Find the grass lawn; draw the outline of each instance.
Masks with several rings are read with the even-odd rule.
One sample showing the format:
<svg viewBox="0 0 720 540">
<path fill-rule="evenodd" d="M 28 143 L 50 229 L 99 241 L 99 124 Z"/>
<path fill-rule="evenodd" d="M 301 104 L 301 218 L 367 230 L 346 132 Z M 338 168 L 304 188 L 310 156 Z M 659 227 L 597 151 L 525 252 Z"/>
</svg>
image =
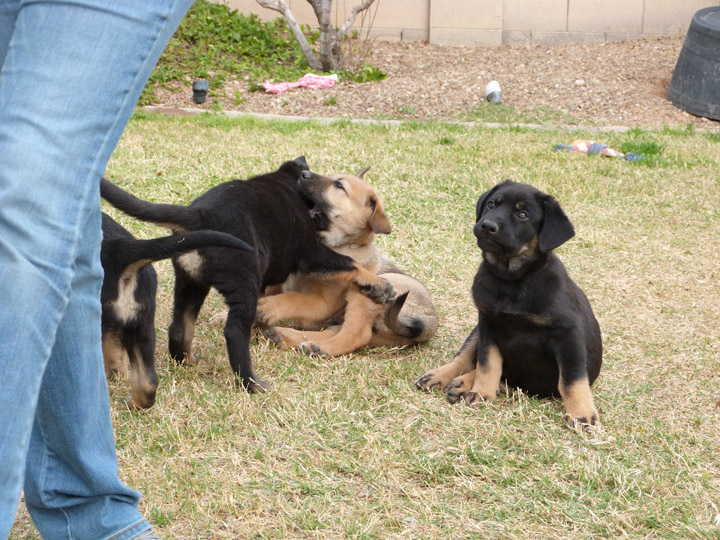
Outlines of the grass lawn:
<svg viewBox="0 0 720 540">
<path fill-rule="evenodd" d="M 371 164 L 367 178 L 377 187 L 395 230 L 378 241 L 401 268 L 428 284 L 442 320 L 436 339 L 422 348 L 365 350 L 345 357 L 317 359 L 277 349 L 260 337 L 251 347 L 258 374 L 273 384 L 268 394 L 251 396 L 234 390 L 221 328 L 208 321 L 223 305 L 213 293 L 200 314 L 195 349 L 202 359 L 198 367 L 178 368 L 168 360 L 166 334 L 172 302 L 172 267 L 167 261 L 156 265 L 160 278 L 157 325 L 160 386 L 157 405 L 140 415 L 123 409 L 128 382 L 109 383 L 122 479 L 143 492 L 142 510 L 165 539 L 309 538 L 416 539 L 454 538 L 523 539 L 633 538 L 656 539 L 720 538 L 720 312 L 720 137 L 682 129 L 599 134 L 577 132 L 471 128 L 431 123 L 389 127 L 230 119 L 213 116 L 180 119 L 141 114 L 131 122 L 107 169 L 109 178 L 141 197 L 160 202 L 187 203 L 217 182 L 274 170 L 283 161 L 304 154 L 317 173 L 352 172 Z M 448 404 L 440 393 L 421 393 L 412 386 L 416 376 L 452 357 L 474 324 L 476 315 L 468 292 L 480 258 L 472 233 L 477 196 L 503 178 L 526 182 L 556 196 L 576 228 L 576 236 L 556 251 L 590 299 L 604 334 L 604 366 L 593 390 L 603 426 L 588 436 L 565 427 L 561 402 L 512 394 L 476 408 Z M 650 153 L 640 162 L 551 151 L 557 142 L 569 144 L 575 138 L 595 138 L 614 148 L 641 148 Z M 166 231 L 110 212 L 139 237 L 163 235 Z M 10 538 L 39 538 L 23 506 Z"/>
</svg>

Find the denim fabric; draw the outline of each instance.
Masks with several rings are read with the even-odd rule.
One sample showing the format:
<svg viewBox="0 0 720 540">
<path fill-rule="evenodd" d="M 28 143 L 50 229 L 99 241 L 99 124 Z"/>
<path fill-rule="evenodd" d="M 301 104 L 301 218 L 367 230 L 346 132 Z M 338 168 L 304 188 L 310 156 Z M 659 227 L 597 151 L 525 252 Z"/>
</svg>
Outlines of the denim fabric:
<svg viewBox="0 0 720 540">
<path fill-rule="evenodd" d="M 101 237 L 98 181 L 144 86 L 164 47 L 193 0 L 22 0 L 0 0 L 0 538 L 8 537 L 23 487 L 27 507 L 42 536 L 48 539 L 130 539 L 150 527 L 137 510 L 140 494 L 120 482 L 102 360 L 99 300 L 103 274 L 99 258 Z"/>
</svg>

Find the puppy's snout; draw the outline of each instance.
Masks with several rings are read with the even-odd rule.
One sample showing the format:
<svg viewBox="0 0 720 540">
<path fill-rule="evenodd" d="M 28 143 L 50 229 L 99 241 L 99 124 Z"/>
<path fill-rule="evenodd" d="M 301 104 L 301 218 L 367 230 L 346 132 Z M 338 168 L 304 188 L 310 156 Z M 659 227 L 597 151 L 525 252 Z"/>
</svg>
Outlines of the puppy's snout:
<svg viewBox="0 0 720 540">
<path fill-rule="evenodd" d="M 303 170 L 300 174 L 301 179 L 308 180 L 312 178 L 312 173 L 308 170 Z"/>
<path fill-rule="evenodd" d="M 486 220 L 481 221 L 480 226 L 481 230 L 491 234 L 498 233 L 499 227 L 497 223 L 491 220 Z"/>
</svg>

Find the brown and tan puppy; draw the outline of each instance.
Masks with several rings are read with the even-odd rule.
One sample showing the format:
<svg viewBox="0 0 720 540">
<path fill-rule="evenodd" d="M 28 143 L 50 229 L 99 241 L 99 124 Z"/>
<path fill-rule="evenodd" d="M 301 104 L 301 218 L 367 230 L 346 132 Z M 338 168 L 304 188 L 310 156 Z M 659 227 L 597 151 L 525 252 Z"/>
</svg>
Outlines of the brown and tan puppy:
<svg viewBox="0 0 720 540">
<path fill-rule="evenodd" d="M 327 177 L 315 174 L 300 181 L 300 187 L 304 194 L 317 205 L 316 212 L 320 212 L 327 218 L 328 227 L 318 233 L 322 243 L 336 251 L 354 259 L 358 264 L 390 282 L 398 292 L 398 298 L 390 305 L 376 305 L 340 281 L 299 273 L 293 274 L 285 283 L 280 294 L 269 295 L 259 299 L 257 312 L 259 324 L 268 327 L 265 334 L 279 345 L 298 348 L 307 353 L 336 356 L 349 353 L 365 346 L 404 346 L 427 342 L 437 331 L 438 317 L 428 291 L 421 282 L 403 273 L 390 261 L 384 257 L 374 242 L 377 234 L 391 233 L 391 226 L 380 198 L 373 187 L 362 178 L 369 168 L 365 168 L 356 175 L 338 174 Z M 291 321 L 298 329 L 274 326 L 281 321 Z"/>
</svg>

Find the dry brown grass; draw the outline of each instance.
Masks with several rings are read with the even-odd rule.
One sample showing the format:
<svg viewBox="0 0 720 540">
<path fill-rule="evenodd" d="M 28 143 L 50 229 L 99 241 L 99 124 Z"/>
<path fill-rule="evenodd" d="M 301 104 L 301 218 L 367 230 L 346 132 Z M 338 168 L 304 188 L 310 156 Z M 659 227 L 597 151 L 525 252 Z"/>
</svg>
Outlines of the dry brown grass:
<svg viewBox="0 0 720 540">
<path fill-rule="evenodd" d="M 158 201 L 187 202 L 216 182 L 274 169 L 280 162 L 303 153 L 317 172 L 353 171 L 370 164 L 369 180 L 377 186 L 395 228 L 380 244 L 402 267 L 425 282 L 433 293 L 443 324 L 428 347 L 406 350 L 368 350 L 339 359 L 314 359 L 276 349 L 261 339 L 252 348 L 258 373 L 273 383 L 269 394 L 251 397 L 232 388 L 221 329 L 207 320 L 223 306 L 214 294 L 201 313 L 196 346 L 203 361 L 195 368 L 177 368 L 168 361 L 165 345 L 172 293 L 172 269 L 167 262 L 156 265 L 162 281 L 158 299 L 158 366 L 162 378 L 157 405 L 143 415 L 125 412 L 119 404 L 128 390 L 123 382 L 111 386 L 122 479 L 143 492 L 142 509 L 164 538 L 491 538 L 496 539 L 659 538 L 720 538 L 720 411 L 714 407 L 720 390 L 720 214 L 719 140 L 714 136 L 667 131 L 594 135 L 615 148 L 631 138 L 650 138 L 666 146 L 655 166 L 550 151 L 582 133 L 471 129 L 435 124 L 392 128 L 201 119 L 181 121 L 156 117 L 131 123 L 108 169 L 109 176 L 138 195 Z M 416 376 L 452 356 L 474 323 L 469 287 L 480 258 L 471 234 L 477 195 L 504 177 L 531 183 L 557 197 L 575 225 L 577 236 L 558 250 L 569 271 L 590 298 L 603 330 L 606 363 L 594 388 L 603 428 L 587 436 L 564 428 L 561 403 L 513 395 L 483 407 L 450 406 L 441 395 L 418 393 L 411 384 Z M 37 538 L 23 510 L 11 538 Z M 140 236 L 160 235 L 159 229 L 122 217 L 122 222 Z"/>
</svg>

